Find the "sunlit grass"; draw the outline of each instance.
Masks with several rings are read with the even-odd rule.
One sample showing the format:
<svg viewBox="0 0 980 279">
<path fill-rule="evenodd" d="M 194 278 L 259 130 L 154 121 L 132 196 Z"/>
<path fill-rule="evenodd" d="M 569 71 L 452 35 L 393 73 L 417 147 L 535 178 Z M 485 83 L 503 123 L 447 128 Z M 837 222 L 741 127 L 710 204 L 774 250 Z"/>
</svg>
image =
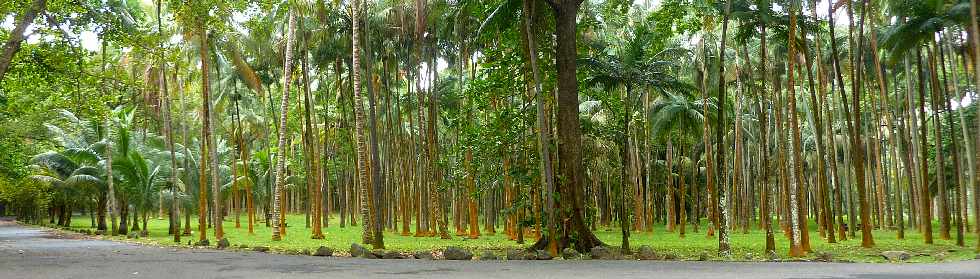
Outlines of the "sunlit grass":
<svg viewBox="0 0 980 279">
<path fill-rule="evenodd" d="M 977 239 L 975 233 L 966 233 L 966 247 L 955 246 L 955 226 L 952 240 L 939 239 L 938 226 L 934 230 L 934 245 L 925 245 L 921 234 L 907 228 L 904 240 L 898 240 L 894 230 L 873 230 L 876 245 L 872 248 L 861 248 L 860 232 L 854 237 L 832 244 L 823 239 L 815 229 L 816 225 L 811 222 L 811 245 L 813 250 L 803 259 L 812 259 L 819 253 L 830 253 L 835 261 L 874 262 L 885 262 L 879 252 L 891 250 L 904 250 L 914 255 L 909 262 L 934 262 L 938 260 L 952 261 L 972 259 L 977 255 L 974 251 Z M 630 244 L 634 250 L 641 245 L 649 245 L 661 254 L 671 254 L 682 260 L 698 259 L 703 254 L 714 260 L 759 261 L 769 259 L 763 252 L 765 247 L 765 232 L 755 226 L 746 234 L 737 229 L 729 233 L 732 252 L 732 258 L 722 259 L 716 256 L 718 243 L 717 237 L 706 237 L 706 225 L 702 222 L 697 232 L 689 223 L 685 237 L 680 237 L 676 230 L 672 233 L 666 232 L 664 224 L 656 225 L 652 232 L 631 232 Z M 243 215 L 241 228 L 235 228 L 234 217 L 227 217 L 224 223 L 225 235 L 233 248 L 265 246 L 276 252 L 289 253 L 308 253 L 323 245 L 346 253 L 352 243 L 359 243 L 361 238 L 361 226 L 340 227 L 337 218 L 332 218 L 328 228 L 324 228 L 325 240 L 311 239 L 311 229 L 305 227 L 305 215 L 287 215 L 287 234 L 279 241 L 272 241 L 271 229 L 262 222 L 255 223 L 254 234 L 248 234 L 246 219 Z M 455 246 L 475 251 L 525 248 L 534 242 L 533 236 L 525 235 L 526 244 L 519 244 L 511 240 L 498 228 L 496 235 L 484 234 L 474 240 L 452 234 L 452 239 L 446 240 L 435 237 L 402 236 L 398 233 L 387 231 L 384 236 L 386 249 L 407 252 L 438 249 Z M 167 246 L 185 246 L 198 240 L 196 218 L 191 219 L 193 236 L 182 236 L 182 243 L 176 244 L 168 233 L 168 220 L 152 218 L 149 222 L 149 237 L 128 241 Z M 619 227 L 598 228 L 595 233 L 605 243 L 612 246 L 620 246 L 621 234 Z M 784 258 L 788 256 L 789 241 L 778 227 L 774 231 L 778 257 Z M 76 216 L 72 223 L 72 229 L 91 229 L 89 216 Z M 217 243 L 210 228 L 208 238 L 213 246 Z M 123 240 L 126 236 L 104 237 L 110 239 Z M 450 225 L 450 233 L 454 233 L 454 228 Z"/>
</svg>

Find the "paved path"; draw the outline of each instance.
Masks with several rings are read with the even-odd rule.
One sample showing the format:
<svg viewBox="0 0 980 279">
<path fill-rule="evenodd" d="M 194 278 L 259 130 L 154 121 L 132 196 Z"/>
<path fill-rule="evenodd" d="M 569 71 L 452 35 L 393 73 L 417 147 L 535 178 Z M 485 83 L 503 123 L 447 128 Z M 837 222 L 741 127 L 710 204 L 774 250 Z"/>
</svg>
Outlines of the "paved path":
<svg viewBox="0 0 980 279">
<path fill-rule="evenodd" d="M 0 278 L 7 279 L 31 278 L 160 278 L 168 279 L 199 278 L 455 278 L 535 278 L 605 278 L 808 278 L 980 278 L 980 260 L 938 264 L 855 264 L 833 263 L 758 263 L 627 261 L 487 261 L 374 260 L 281 255 L 252 252 L 165 248 L 144 246 L 103 240 L 80 239 L 71 235 L 61 235 L 47 230 L 20 226 L 8 220 L 0 220 Z"/>
</svg>

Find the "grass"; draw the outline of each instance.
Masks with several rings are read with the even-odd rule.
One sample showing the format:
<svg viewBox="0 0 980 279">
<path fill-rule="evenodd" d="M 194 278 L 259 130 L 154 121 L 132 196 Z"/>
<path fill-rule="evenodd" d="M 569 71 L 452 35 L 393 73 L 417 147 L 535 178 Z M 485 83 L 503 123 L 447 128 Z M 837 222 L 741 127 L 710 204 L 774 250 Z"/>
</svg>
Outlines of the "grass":
<svg viewBox="0 0 980 279">
<path fill-rule="evenodd" d="M 872 248 L 861 248 L 860 232 L 855 236 L 834 244 L 828 243 L 814 229 L 810 232 L 812 251 L 803 259 L 813 259 L 820 253 L 830 253 L 835 261 L 856 262 L 886 262 L 879 254 L 883 251 L 900 250 L 909 252 L 913 256 L 908 262 L 924 263 L 928 262 L 970 260 L 976 256 L 975 247 L 977 238 L 975 233 L 966 233 L 966 247 L 955 246 L 955 226 L 953 233 L 954 240 L 940 240 L 938 226 L 934 231 L 934 245 L 924 245 L 923 236 L 912 229 L 907 229 L 905 240 L 897 240 L 895 230 L 874 230 L 873 234 L 876 245 Z M 304 215 L 287 215 L 287 233 L 281 241 L 271 241 L 271 229 L 262 222 L 254 224 L 254 235 L 248 234 L 245 217 L 240 228 L 235 228 L 234 217 L 226 218 L 224 224 L 225 236 L 233 247 L 247 247 L 266 246 L 275 252 L 293 254 L 307 254 L 321 246 L 331 247 L 336 251 L 347 251 L 352 243 L 360 243 L 361 226 L 340 227 L 337 218 L 332 218 L 328 228 L 324 228 L 325 239 L 319 240 L 311 239 L 311 230 L 305 227 Z M 666 232 L 663 225 L 655 226 L 654 232 L 631 232 L 630 244 L 633 249 L 645 244 L 662 254 L 671 254 L 682 260 L 694 260 L 705 254 L 712 260 L 761 261 L 768 259 L 763 253 L 765 246 L 765 232 L 754 228 L 746 234 L 739 231 L 730 232 L 732 258 L 723 259 L 716 256 L 717 238 L 707 237 L 705 231 L 706 226 L 702 224 L 699 232 L 695 232 L 692 225 L 687 227 L 687 236 L 682 238 L 679 234 Z M 452 245 L 478 252 L 484 250 L 500 250 L 527 247 L 534 242 L 532 236 L 526 236 L 526 244 L 519 244 L 510 240 L 498 229 L 495 235 L 484 234 L 478 239 L 473 240 L 453 235 L 452 240 L 444 240 L 437 237 L 424 237 L 402 236 L 397 233 L 386 232 L 384 237 L 386 249 L 406 252 L 441 249 Z M 149 236 L 134 240 L 126 240 L 124 236 L 101 236 L 106 239 L 131 241 L 160 246 L 188 246 L 188 241 L 197 242 L 197 218 L 192 218 L 192 236 L 182 236 L 182 243 L 176 244 L 167 233 L 168 220 L 152 218 L 149 222 Z M 619 228 L 601 228 L 595 232 L 598 238 L 609 245 L 618 246 L 621 240 Z M 779 229 L 774 232 L 778 256 L 787 258 L 789 242 Z M 76 216 L 72 223 L 71 229 L 90 229 L 91 222 L 88 216 Z M 210 245 L 215 246 L 213 233 L 209 228 Z M 817 228 L 811 221 L 810 228 Z M 451 234 L 455 230 L 450 226 Z"/>
</svg>

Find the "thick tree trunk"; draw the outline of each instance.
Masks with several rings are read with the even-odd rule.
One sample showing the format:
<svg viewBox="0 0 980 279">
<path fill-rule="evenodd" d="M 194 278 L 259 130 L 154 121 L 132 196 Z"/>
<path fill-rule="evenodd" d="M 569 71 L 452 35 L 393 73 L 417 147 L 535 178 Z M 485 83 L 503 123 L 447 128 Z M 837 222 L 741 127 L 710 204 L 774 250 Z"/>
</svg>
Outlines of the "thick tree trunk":
<svg viewBox="0 0 980 279">
<path fill-rule="evenodd" d="M 560 199 L 558 220 L 568 220 L 561 224 L 556 241 L 559 251 L 566 247 L 572 247 L 581 252 L 587 251 L 593 247 L 605 245 L 589 230 L 583 219 L 583 193 L 581 133 L 578 104 L 578 82 L 576 76 L 577 43 L 576 34 L 576 18 L 581 3 L 577 0 L 560 0 L 556 2 L 548 0 L 554 11 L 556 22 L 556 38 L 557 98 L 557 116 L 559 171 L 562 178 L 556 186 Z M 550 236 L 538 241 L 533 247 L 538 250 L 548 246 Z"/>
</svg>

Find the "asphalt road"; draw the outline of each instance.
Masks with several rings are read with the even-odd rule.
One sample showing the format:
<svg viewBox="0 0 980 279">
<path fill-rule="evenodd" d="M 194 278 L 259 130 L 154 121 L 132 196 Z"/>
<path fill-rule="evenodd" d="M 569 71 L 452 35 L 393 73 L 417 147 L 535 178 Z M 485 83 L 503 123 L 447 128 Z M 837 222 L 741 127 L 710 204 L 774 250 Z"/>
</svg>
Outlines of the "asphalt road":
<svg viewBox="0 0 980 279">
<path fill-rule="evenodd" d="M 625 261 L 456 261 L 434 260 L 373 260 L 349 258 L 281 255 L 253 252 L 163 248 L 100 240 L 85 239 L 77 236 L 60 234 L 43 229 L 20 226 L 8 220 L 0 220 L 0 279 L 39 278 L 160 278 L 168 279 L 189 278 L 496 278 L 512 279 L 517 278 L 725 278 L 927 278 L 980 278 L 980 260 L 935 264 L 864 264 L 795 262 L 773 263 L 706 262 Z"/>
</svg>

